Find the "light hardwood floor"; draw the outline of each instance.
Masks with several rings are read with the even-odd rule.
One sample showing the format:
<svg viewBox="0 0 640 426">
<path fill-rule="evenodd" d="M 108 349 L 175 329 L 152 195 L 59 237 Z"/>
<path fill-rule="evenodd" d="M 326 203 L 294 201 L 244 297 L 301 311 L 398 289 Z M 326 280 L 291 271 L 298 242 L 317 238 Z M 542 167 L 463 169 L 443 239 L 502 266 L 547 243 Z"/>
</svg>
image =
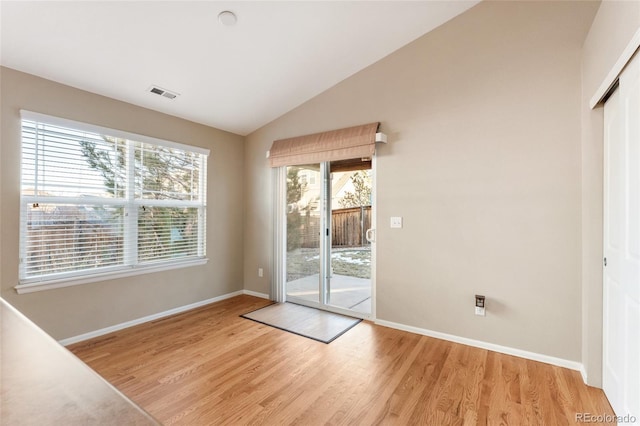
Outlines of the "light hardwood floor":
<svg viewBox="0 0 640 426">
<path fill-rule="evenodd" d="M 129 397 L 165 424 L 207 425 L 222 424 L 360 424 L 437 425 L 460 424 L 558 425 L 575 423 L 576 413 L 613 414 L 602 390 L 585 386 L 578 372 L 545 364 L 362 322 L 328 345 L 238 317 L 271 302 L 249 296 L 240 296 L 231 299 L 73 345 L 68 348 Z"/>
</svg>

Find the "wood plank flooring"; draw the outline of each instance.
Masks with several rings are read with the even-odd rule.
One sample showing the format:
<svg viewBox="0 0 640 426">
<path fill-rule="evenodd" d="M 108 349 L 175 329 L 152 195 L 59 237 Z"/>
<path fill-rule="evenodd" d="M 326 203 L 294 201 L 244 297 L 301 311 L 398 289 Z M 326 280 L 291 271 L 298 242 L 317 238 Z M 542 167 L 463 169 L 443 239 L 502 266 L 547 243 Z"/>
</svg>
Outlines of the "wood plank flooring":
<svg viewBox="0 0 640 426">
<path fill-rule="evenodd" d="M 251 296 L 238 297 L 72 345 L 68 348 L 105 378 L 164 424 L 203 425 L 233 424 L 271 425 L 278 424 L 319 425 L 323 424 L 472 425 L 562 425 L 575 423 L 576 413 L 613 414 L 602 390 L 585 386 L 579 373 L 571 370 L 362 322 L 328 345 L 263 325 L 238 316 L 271 303 Z"/>
</svg>

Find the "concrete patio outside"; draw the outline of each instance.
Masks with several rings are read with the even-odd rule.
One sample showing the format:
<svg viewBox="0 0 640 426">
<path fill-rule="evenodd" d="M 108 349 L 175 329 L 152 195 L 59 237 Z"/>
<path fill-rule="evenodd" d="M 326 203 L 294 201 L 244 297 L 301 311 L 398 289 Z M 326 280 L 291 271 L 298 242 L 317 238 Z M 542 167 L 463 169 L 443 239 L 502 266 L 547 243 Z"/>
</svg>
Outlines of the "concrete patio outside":
<svg viewBox="0 0 640 426">
<path fill-rule="evenodd" d="M 371 280 L 343 275 L 333 274 L 330 280 L 329 305 L 347 309 L 362 313 L 371 313 Z M 293 298 L 316 302 L 319 302 L 319 274 L 315 273 L 286 283 L 287 298 Z"/>
</svg>

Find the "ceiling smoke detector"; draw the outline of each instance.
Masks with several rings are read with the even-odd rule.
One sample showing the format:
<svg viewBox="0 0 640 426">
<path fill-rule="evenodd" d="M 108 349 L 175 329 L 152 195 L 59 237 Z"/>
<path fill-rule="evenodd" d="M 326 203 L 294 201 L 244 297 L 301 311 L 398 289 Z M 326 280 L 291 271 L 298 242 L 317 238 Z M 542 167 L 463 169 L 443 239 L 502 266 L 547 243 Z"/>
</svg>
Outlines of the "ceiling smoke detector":
<svg viewBox="0 0 640 426">
<path fill-rule="evenodd" d="M 229 11 L 223 11 L 218 15 L 218 19 L 220 23 L 226 26 L 232 26 L 236 24 L 237 22 L 237 18 L 235 14 L 233 12 Z"/>
<path fill-rule="evenodd" d="M 156 94 L 169 99 L 175 99 L 180 94 L 166 90 L 154 85 L 153 85 L 148 88 L 148 92 Z"/>
</svg>

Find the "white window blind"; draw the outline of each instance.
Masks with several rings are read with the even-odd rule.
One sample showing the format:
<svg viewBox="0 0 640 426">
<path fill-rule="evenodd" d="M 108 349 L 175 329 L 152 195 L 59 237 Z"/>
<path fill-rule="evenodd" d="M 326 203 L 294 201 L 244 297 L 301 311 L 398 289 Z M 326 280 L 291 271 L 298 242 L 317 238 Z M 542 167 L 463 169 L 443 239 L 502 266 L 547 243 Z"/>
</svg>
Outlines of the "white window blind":
<svg viewBox="0 0 640 426">
<path fill-rule="evenodd" d="M 22 111 L 22 142 L 20 248 L 20 287 L 87 276 L 121 272 L 128 269 L 186 262 L 204 258 L 206 251 L 206 188 L 207 150 L 29 112 Z"/>
</svg>

